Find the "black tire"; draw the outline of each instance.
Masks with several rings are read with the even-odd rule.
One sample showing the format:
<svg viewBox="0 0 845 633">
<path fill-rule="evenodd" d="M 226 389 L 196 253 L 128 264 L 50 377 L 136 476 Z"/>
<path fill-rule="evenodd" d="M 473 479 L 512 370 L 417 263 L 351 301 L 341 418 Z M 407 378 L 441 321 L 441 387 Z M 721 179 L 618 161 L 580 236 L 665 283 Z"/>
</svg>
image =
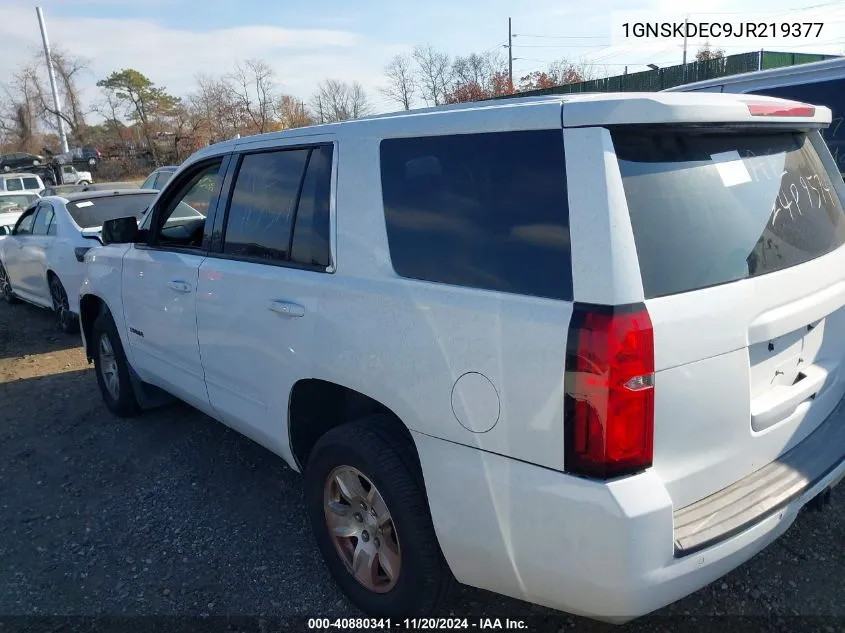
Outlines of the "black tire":
<svg viewBox="0 0 845 633">
<path fill-rule="evenodd" d="M 19 302 L 18 298 L 14 294 L 5 269 L 2 263 L 0 263 L 0 292 L 7 304 L 14 304 Z"/>
<path fill-rule="evenodd" d="M 95 372 L 102 397 L 108 409 L 114 414 L 122 418 L 134 417 L 140 409 L 131 382 L 129 365 L 118 333 L 111 315 L 105 312 L 97 318 L 92 328 L 90 345 L 93 352 Z M 116 370 L 117 393 L 113 394 L 107 384 L 110 380 L 103 373 L 109 373 L 112 369 Z M 102 345 L 104 336 L 113 355 L 113 367 Z"/>
<path fill-rule="evenodd" d="M 56 316 L 59 329 L 66 334 L 75 334 L 79 332 L 79 320 L 77 316 L 70 311 L 68 297 L 63 285 L 59 279 L 55 274 L 51 274 L 48 279 L 53 306 L 53 310 Z"/>
<path fill-rule="evenodd" d="M 304 484 L 306 508 L 318 546 L 330 572 L 341 589 L 354 604 L 369 616 L 398 618 L 437 615 L 450 597 L 455 581 L 439 547 L 429 510 L 421 469 L 411 440 L 402 433 L 398 422 L 384 416 L 372 416 L 333 428 L 318 441 L 311 452 L 304 472 Z M 398 578 L 388 591 L 380 593 L 367 588 L 355 578 L 336 548 L 327 525 L 324 510 L 324 487 L 329 476 L 338 466 L 350 466 L 356 469 L 375 485 L 389 511 L 398 538 L 400 563 Z"/>
</svg>

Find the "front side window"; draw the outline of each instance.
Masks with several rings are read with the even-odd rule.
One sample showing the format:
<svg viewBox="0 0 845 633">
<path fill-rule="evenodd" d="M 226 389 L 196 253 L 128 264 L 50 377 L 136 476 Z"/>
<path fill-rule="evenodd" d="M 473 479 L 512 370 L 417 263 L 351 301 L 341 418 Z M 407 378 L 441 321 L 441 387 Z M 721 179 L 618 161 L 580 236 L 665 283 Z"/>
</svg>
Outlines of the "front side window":
<svg viewBox="0 0 845 633">
<path fill-rule="evenodd" d="M 198 249 L 202 247 L 206 219 L 212 205 L 219 194 L 222 159 L 208 164 L 186 175 L 182 181 L 173 188 L 172 195 L 163 201 L 157 221 L 158 230 L 154 231 L 153 244 L 160 246 L 173 246 L 181 248 L 194 248 Z"/>
<path fill-rule="evenodd" d="M 762 275 L 801 264 L 835 250 L 845 243 L 845 220 L 842 203 L 826 169 L 806 133 L 741 132 L 660 131 L 631 129 L 616 129 L 612 135 L 630 215 L 646 298 L 672 295 Z"/>
<path fill-rule="evenodd" d="M 28 177 L 30 178 L 23 178 L 23 185 L 24 189 L 31 190 L 41 189 L 43 187 L 37 178 Z"/>
<path fill-rule="evenodd" d="M 402 277 L 555 299 L 572 299 L 572 286 L 566 178 L 562 129 L 390 139 L 380 142 L 383 201 L 390 255 L 394 270 Z"/>
<path fill-rule="evenodd" d="M 21 217 L 14 231 L 14 235 L 30 235 L 32 232 L 33 223 L 35 218 L 35 210 L 33 209 Z"/>
</svg>

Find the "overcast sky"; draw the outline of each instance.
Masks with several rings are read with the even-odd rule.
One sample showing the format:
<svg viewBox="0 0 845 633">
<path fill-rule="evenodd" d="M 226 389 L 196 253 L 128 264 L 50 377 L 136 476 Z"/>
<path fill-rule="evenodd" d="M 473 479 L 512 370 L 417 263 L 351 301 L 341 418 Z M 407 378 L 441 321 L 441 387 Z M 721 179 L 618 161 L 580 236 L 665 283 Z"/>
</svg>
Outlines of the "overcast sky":
<svg viewBox="0 0 845 633">
<path fill-rule="evenodd" d="M 515 79 L 560 57 L 590 62 L 609 74 L 645 70 L 645 64 L 671 65 L 682 62 L 681 41 L 620 42 L 610 36 L 619 31 L 623 10 L 653 11 L 662 18 L 682 20 L 686 10 L 692 20 L 808 21 L 825 23 L 820 36 L 788 41 L 749 40 L 714 43 L 725 47 L 727 54 L 764 49 L 845 54 L 845 0 L 710 0 L 706 3 L 683 0 L 593 0 L 586 2 L 559 0 L 428 0 L 418 3 L 381 0 L 345 1 L 333 0 L 41 0 L 52 45 L 89 60 L 90 72 L 84 79 L 87 102 L 100 98 L 94 83 L 116 69 L 134 68 L 179 97 L 193 91 L 196 73 L 226 73 L 239 58 L 262 57 L 273 66 L 280 89 L 307 100 L 321 78 L 357 80 L 363 84 L 377 112 L 396 108 L 376 90 L 382 83 L 382 68 L 392 55 L 426 42 L 453 55 L 499 48 L 506 55 L 508 17 L 513 18 Z M 0 82 L 6 79 L 22 63 L 40 50 L 40 37 L 34 4 L 16 0 L 0 0 Z M 693 52 L 702 42 L 691 39 L 689 49 Z M 705 6 L 708 13 L 695 12 Z"/>
</svg>

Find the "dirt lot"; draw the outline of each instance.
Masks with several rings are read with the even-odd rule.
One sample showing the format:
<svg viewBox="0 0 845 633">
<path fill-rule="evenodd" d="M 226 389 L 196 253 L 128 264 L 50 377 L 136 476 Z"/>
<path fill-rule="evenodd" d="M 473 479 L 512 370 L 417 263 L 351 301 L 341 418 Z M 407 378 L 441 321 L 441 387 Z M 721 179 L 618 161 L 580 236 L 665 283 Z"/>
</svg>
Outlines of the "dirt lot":
<svg viewBox="0 0 845 633">
<path fill-rule="evenodd" d="M 0 616 L 62 615 L 263 616 L 290 630 L 305 630 L 304 617 L 361 616 L 336 590 L 319 558 L 302 509 L 299 477 L 273 455 L 187 406 L 170 406 L 128 422 L 115 418 L 102 406 L 93 373 L 74 338 L 57 331 L 49 313 L 24 305 L 0 306 Z M 845 508 L 842 488 L 834 492 L 832 507 L 825 513 L 805 513 L 783 539 L 732 574 L 671 607 L 615 631 L 709 630 L 742 624 L 744 628 L 825 631 L 845 630 Z M 609 628 L 472 589 L 463 589 L 451 612 L 473 617 L 525 618 L 531 631 L 579 631 Z M 23 620 L 1 621 L 0 631 L 21 630 Z M 715 622 L 711 615 L 756 617 Z M 82 621 L 61 625 L 61 631 L 76 630 Z"/>
</svg>

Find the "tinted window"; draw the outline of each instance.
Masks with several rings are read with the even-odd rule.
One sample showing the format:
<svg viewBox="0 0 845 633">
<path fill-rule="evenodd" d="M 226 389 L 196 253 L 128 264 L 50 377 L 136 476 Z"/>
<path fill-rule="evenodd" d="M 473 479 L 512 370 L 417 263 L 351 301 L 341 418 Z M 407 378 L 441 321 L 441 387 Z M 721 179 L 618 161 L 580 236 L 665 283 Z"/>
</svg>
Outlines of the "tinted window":
<svg viewBox="0 0 845 633">
<path fill-rule="evenodd" d="M 310 266 L 327 267 L 330 263 L 329 228 L 330 184 L 333 147 L 324 146 L 313 150 L 310 156 L 297 210 L 291 255 L 291 260 Z"/>
<path fill-rule="evenodd" d="M 155 193 L 140 193 L 133 194 L 92 198 L 83 200 L 76 200 L 67 204 L 67 208 L 73 220 L 80 228 L 84 229 L 101 227 L 105 221 L 123 217 L 134 216 L 140 219 L 145 209 L 151 204 L 155 197 Z"/>
<path fill-rule="evenodd" d="M 6 179 L 5 182 L 6 186 L 6 190 L 11 191 L 19 191 L 23 190 L 23 184 L 21 179 L 17 178 L 13 178 L 11 179 Z"/>
<path fill-rule="evenodd" d="M 27 235 L 31 234 L 34 218 L 34 211 L 26 215 L 21 218 L 16 228 L 15 235 Z"/>
<path fill-rule="evenodd" d="M 554 130 L 496 133 L 384 140 L 381 144 L 381 166 L 383 195 L 390 254 L 395 271 L 403 277 L 559 299 L 572 299 L 572 289 L 566 181 L 562 130 Z"/>
<path fill-rule="evenodd" d="M 227 217 L 223 245 L 224 253 L 245 257 L 275 260 L 287 260 L 297 200 L 304 169 L 309 153 L 309 149 L 297 149 L 244 155 L 238 171 Z"/>
<path fill-rule="evenodd" d="M 626 193 L 646 298 L 683 292 L 765 274 L 800 264 L 831 251 L 845 243 L 845 220 L 842 205 L 831 181 L 809 139 L 802 133 L 752 134 L 693 134 L 682 132 L 656 133 L 618 130 L 612 133 Z"/>
<path fill-rule="evenodd" d="M 155 188 L 159 190 L 163 188 L 165 184 L 169 181 L 172 175 L 172 172 L 159 172 L 156 179 L 155 184 Z"/>
<path fill-rule="evenodd" d="M 53 223 L 54 217 L 54 211 L 51 205 L 43 203 L 39 205 L 32 231 L 33 235 L 48 235 L 50 227 Z"/>
<path fill-rule="evenodd" d="M 24 178 L 23 181 L 24 188 L 30 190 L 43 188 L 42 187 L 37 178 L 33 178 Z"/>
<path fill-rule="evenodd" d="M 155 240 L 157 244 L 164 246 L 170 245 L 185 248 L 202 248 L 204 229 L 209 209 L 219 193 L 221 161 L 216 161 L 186 175 L 175 187 L 172 193 L 163 204 L 157 223 L 160 228 Z"/>
</svg>

